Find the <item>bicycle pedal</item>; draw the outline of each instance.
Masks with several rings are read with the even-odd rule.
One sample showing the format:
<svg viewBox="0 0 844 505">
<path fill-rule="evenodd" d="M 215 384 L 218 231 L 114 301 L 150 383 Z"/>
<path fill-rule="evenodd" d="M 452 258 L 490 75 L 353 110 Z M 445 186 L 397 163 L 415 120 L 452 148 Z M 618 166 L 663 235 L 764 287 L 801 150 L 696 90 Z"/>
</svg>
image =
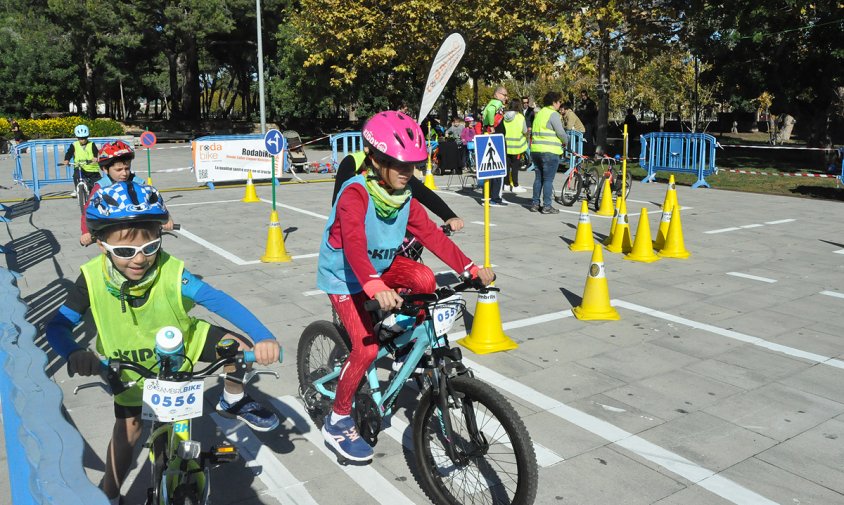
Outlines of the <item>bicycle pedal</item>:
<svg viewBox="0 0 844 505">
<path fill-rule="evenodd" d="M 236 447 L 228 443 L 223 443 L 217 446 L 212 446 L 210 452 L 212 462 L 217 463 L 226 463 L 235 461 L 239 458 Z"/>
</svg>

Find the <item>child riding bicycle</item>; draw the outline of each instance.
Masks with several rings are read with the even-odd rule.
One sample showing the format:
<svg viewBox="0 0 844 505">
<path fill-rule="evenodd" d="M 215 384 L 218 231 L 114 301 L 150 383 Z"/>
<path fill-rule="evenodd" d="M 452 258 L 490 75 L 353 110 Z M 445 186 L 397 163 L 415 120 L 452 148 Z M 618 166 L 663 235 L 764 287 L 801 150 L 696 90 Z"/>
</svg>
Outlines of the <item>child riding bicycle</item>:
<svg viewBox="0 0 844 505">
<path fill-rule="evenodd" d="M 89 246 L 94 240 L 87 226 L 85 213 L 92 197 L 99 189 L 107 187 L 117 182 L 134 181 L 135 175 L 131 169 L 131 162 L 134 158 L 134 151 L 132 147 L 120 140 L 105 144 L 98 154 L 98 162 L 100 169 L 106 174 L 91 187 L 89 199 L 86 203 L 80 219 L 80 226 L 82 234 L 80 238 L 80 245 Z M 162 226 L 162 230 L 169 231 L 173 229 L 174 224 L 172 217 Z"/>
<path fill-rule="evenodd" d="M 257 363 L 267 365 L 278 360 L 280 349 L 275 337 L 252 313 L 228 295 L 210 286 L 187 271 L 182 261 L 162 251 L 162 226 L 170 216 L 156 188 L 125 180 L 100 189 L 92 198 L 86 212 L 87 224 L 103 253 L 81 266 L 80 275 L 65 301 L 45 329 L 51 348 L 68 361 L 69 374 L 94 375 L 102 369 L 101 356 L 132 360 L 150 369 L 156 365 L 155 334 L 162 326 L 176 326 L 184 335 L 186 361 L 183 370 L 198 361 L 209 362 L 216 358 L 215 345 L 224 338 L 233 338 L 242 349 L 254 348 Z M 121 485 L 130 467 L 133 448 L 140 438 L 142 385 L 137 383 L 134 387 L 114 397 L 115 420 L 101 487 L 112 503 L 118 503 Z M 222 415 L 239 419 L 256 431 L 270 431 L 279 424 L 278 417 L 243 393 L 243 384 L 227 379 L 216 410 Z M 90 308 L 97 331 L 96 352 L 81 347 L 72 337 L 72 330 Z M 196 302 L 248 333 L 253 340 L 187 315 Z M 137 376 L 126 371 L 123 380 L 135 380 Z"/>
<path fill-rule="evenodd" d="M 437 285 L 431 268 L 396 253 L 408 231 L 437 256 L 457 272 L 467 271 L 487 285 L 495 278 L 492 269 L 477 267 L 431 220 L 422 206 L 414 199 L 408 185 L 415 167 L 427 159 L 426 143 L 420 126 L 408 115 L 395 111 L 384 111 L 370 118 L 362 129 L 366 171 L 346 181 L 341 188 L 326 225 L 319 255 L 317 286 L 326 292 L 351 340 L 351 353 L 342 368 L 332 412 L 326 417 L 322 432 L 328 444 L 344 457 L 353 461 L 370 461 L 373 450 L 360 436 L 354 421 L 350 416 L 353 396 L 361 379 L 379 350 L 370 315 L 363 307 L 365 300 L 376 299 L 384 311 L 400 307 L 403 300 L 395 289 L 402 288 L 417 293 L 431 293 Z"/>
<path fill-rule="evenodd" d="M 83 177 L 91 188 L 100 177 L 99 167 L 96 161 L 98 154 L 98 150 L 96 145 L 88 140 L 90 132 L 87 125 L 81 124 L 74 127 L 74 135 L 77 139 L 68 148 L 65 154 L 63 164 L 66 168 L 72 158 L 74 161 L 74 170 L 73 177 L 74 189 L 72 193 L 73 198 L 77 195 L 76 188 Z"/>
</svg>

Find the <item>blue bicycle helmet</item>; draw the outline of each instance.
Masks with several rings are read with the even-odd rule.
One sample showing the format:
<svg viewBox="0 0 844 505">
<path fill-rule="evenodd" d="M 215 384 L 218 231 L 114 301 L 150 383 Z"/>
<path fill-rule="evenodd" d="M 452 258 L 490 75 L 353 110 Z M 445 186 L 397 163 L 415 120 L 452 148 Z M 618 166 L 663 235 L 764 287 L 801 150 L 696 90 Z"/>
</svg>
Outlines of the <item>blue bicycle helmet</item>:
<svg viewBox="0 0 844 505">
<path fill-rule="evenodd" d="M 130 222 L 156 222 L 163 224 L 169 222 L 169 213 L 164 204 L 163 199 L 154 187 L 137 183 L 133 181 L 125 181 L 116 183 L 98 190 L 91 199 L 85 214 L 88 228 L 93 232 L 98 232 L 110 226 Z"/>
<path fill-rule="evenodd" d="M 75 137 L 80 138 L 85 138 L 89 137 L 90 134 L 88 126 L 83 124 L 79 124 L 81 125 L 77 125 L 74 129 L 74 133 Z"/>
</svg>

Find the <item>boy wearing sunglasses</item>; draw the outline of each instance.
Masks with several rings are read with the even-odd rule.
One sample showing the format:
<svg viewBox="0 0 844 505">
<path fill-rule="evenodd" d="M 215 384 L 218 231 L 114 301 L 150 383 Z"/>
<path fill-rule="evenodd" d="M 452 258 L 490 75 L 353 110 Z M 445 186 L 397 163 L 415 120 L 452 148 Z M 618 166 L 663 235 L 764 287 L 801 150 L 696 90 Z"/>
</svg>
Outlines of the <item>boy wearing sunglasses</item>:
<svg viewBox="0 0 844 505">
<path fill-rule="evenodd" d="M 209 362 L 216 359 L 215 345 L 224 338 L 235 339 L 241 349 L 253 349 L 258 364 L 267 365 L 278 361 L 280 350 L 275 337 L 252 313 L 228 295 L 215 289 L 187 271 L 182 261 L 162 251 L 162 227 L 171 218 L 156 188 L 125 180 L 101 189 L 92 197 L 86 212 L 87 224 L 102 253 L 82 266 L 82 272 L 64 303 L 45 329 L 51 348 L 68 361 L 68 373 L 86 376 L 98 374 L 102 366 L 100 356 L 130 360 L 150 368 L 156 365 L 155 334 L 162 326 L 177 326 L 184 335 L 185 370 L 198 361 Z M 105 473 L 100 487 L 113 503 L 118 503 L 121 485 L 131 465 L 133 448 L 141 436 L 142 383 L 114 397 L 115 422 L 107 456 Z M 244 394 L 242 383 L 227 379 L 216 410 L 223 416 L 239 419 L 256 431 L 270 431 L 280 424 L 277 416 Z M 96 352 L 83 347 L 73 339 L 72 331 L 90 308 L 97 329 Z M 197 302 L 245 331 L 251 339 L 189 316 L 188 312 Z M 137 378 L 135 373 L 124 372 L 124 381 Z M 226 367 L 227 374 L 235 371 L 233 367 Z"/>
</svg>

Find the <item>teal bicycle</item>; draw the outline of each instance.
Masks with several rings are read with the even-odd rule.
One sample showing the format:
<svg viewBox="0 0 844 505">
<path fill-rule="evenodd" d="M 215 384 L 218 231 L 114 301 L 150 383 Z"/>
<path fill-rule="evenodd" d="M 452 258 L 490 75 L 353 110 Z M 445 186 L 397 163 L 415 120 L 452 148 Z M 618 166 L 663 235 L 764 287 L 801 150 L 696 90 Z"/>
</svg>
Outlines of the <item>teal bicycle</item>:
<svg viewBox="0 0 844 505">
<path fill-rule="evenodd" d="M 459 294 L 464 291 L 481 292 L 497 289 L 466 280 L 456 285 L 438 288 L 433 294 L 403 294 L 403 305 L 393 313 L 381 313 L 375 300 L 366 301 L 365 308 L 374 313 L 375 329 L 381 345 L 377 358 L 368 370 L 356 394 L 352 413 L 361 436 L 371 445 L 375 445 L 385 420 L 391 416 L 398 397 L 415 374 L 422 393 L 412 417 L 412 434 L 416 480 L 431 502 L 438 505 L 489 504 L 512 505 L 529 505 L 534 503 L 538 482 L 538 468 L 532 441 L 521 418 L 501 393 L 473 376 L 472 371 L 463 364 L 461 348 L 451 348 L 446 334 L 465 309 L 465 302 Z M 349 355 L 351 342 L 342 326 L 328 321 L 316 321 L 307 326 L 299 340 L 297 362 L 301 398 L 312 420 L 319 428 L 331 408 L 341 367 Z M 401 365 L 382 388 L 375 364 L 388 355 Z"/>
</svg>

